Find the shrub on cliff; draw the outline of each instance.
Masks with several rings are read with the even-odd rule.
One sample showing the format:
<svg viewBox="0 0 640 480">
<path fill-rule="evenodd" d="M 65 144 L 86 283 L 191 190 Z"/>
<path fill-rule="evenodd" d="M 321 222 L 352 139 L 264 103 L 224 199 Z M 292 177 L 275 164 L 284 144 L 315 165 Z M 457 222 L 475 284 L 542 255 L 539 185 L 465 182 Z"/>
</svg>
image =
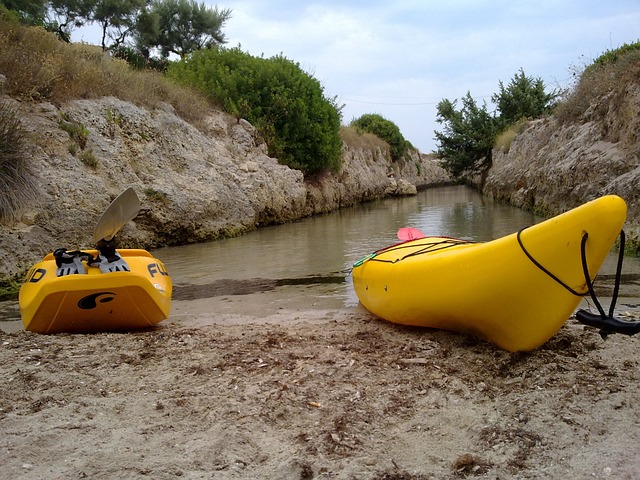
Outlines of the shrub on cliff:
<svg viewBox="0 0 640 480">
<path fill-rule="evenodd" d="M 391 121 L 378 114 L 365 114 L 350 123 L 350 126 L 361 132 L 372 133 L 389 144 L 391 151 L 391 156 L 393 160 L 398 160 L 404 157 L 411 145 L 403 136 L 398 126 Z"/>
<path fill-rule="evenodd" d="M 557 119 L 563 124 L 578 122 L 587 111 L 596 116 L 604 116 L 608 108 L 608 103 L 599 101 L 606 97 L 610 97 L 610 101 L 615 104 L 616 100 L 622 97 L 626 88 L 631 84 L 638 84 L 640 77 L 640 41 L 630 44 L 625 44 L 616 49 L 607 51 L 598 57 L 580 73 L 577 76 L 577 82 L 562 101 L 558 105 L 554 113 Z"/>
<path fill-rule="evenodd" d="M 491 154 L 496 137 L 500 130 L 499 124 L 495 116 L 488 112 L 486 104 L 479 106 L 468 91 L 466 96 L 462 98 L 462 107 L 458 110 L 456 101 L 442 100 L 437 106 L 437 114 L 436 121 L 444 126 L 442 132 L 435 132 L 438 145 L 437 153 L 441 160 L 442 167 L 455 177 L 478 174 L 489 168 L 491 164 Z"/>
<path fill-rule="evenodd" d="M 266 142 L 270 154 L 284 164 L 311 174 L 327 169 L 336 170 L 340 166 L 342 142 L 339 135 L 340 125 L 340 109 L 335 98 L 326 98 L 321 84 L 297 64 L 280 55 L 270 58 L 254 57 L 236 47 L 231 49 L 221 48 L 197 51 L 188 57 L 171 65 L 168 70 L 169 76 L 183 83 L 195 86 L 218 103 L 227 111 L 254 124 Z"/>
<path fill-rule="evenodd" d="M 17 109 L 6 102 L 0 102 L 0 190 L 2 194 L 0 198 L 0 221 L 11 221 L 16 217 L 19 210 L 29 204 L 36 196 L 32 177 L 26 171 L 27 155 L 26 148 L 27 134 L 22 125 Z"/>
<path fill-rule="evenodd" d="M 546 93 L 543 81 L 539 78 L 528 77 L 521 68 L 507 86 L 499 81 L 499 92 L 491 97 L 496 106 L 496 113 L 489 113 L 486 103 L 479 106 L 469 92 L 462 100 L 462 107 L 457 110 L 457 102 L 444 99 L 438 104 L 436 121 L 444 125 L 444 131 L 435 133 L 438 144 L 437 154 L 441 157 L 443 167 L 455 177 L 469 175 L 482 174 L 490 168 L 492 161 L 492 152 L 499 134 L 507 130 L 523 118 L 538 118 L 551 110 L 554 101 L 557 96 L 556 92 Z"/>
</svg>

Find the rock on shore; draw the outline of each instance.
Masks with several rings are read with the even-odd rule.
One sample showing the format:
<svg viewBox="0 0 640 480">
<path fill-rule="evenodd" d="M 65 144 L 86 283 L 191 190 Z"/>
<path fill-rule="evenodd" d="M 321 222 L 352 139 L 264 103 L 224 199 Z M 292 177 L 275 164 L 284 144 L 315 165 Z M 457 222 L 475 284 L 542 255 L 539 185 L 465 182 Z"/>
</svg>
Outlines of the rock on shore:
<svg viewBox="0 0 640 480">
<path fill-rule="evenodd" d="M 248 122 L 214 111 L 199 125 L 190 124 L 179 117 L 169 104 L 151 111 L 112 97 L 97 100 L 76 100 L 60 107 L 47 103 L 19 103 L 9 98 L 20 110 L 24 126 L 30 133 L 31 169 L 36 178 L 33 204 L 13 222 L 0 226 L 0 279 L 20 274 L 44 254 L 58 247 L 89 247 L 94 226 L 102 211 L 125 188 L 132 186 L 141 198 L 142 208 L 140 215 L 123 229 L 120 236 L 122 246 L 151 248 L 156 246 L 194 243 L 242 233 L 263 225 L 281 223 L 391 195 L 415 194 L 416 189 L 449 181 L 449 177 L 432 157 L 415 153 L 403 162 L 392 162 L 382 147 L 354 148 L 344 145 L 343 168 L 338 172 L 305 179 L 301 172 L 282 165 L 267 155 L 266 147 Z M 79 139 L 69 134 L 75 127 L 79 133 Z M 72 126 L 64 131 L 62 123 Z"/>
<path fill-rule="evenodd" d="M 630 243 L 634 244 L 636 249 L 640 249 L 640 115 L 640 84 L 630 84 L 622 95 L 615 98 L 611 96 L 602 98 L 584 113 L 578 123 L 561 124 L 554 116 L 531 122 L 526 130 L 517 136 L 507 152 L 494 150 L 492 166 L 484 183 L 483 194 L 505 200 L 514 205 L 546 214 L 555 215 L 605 194 L 617 194 L 626 200 L 628 207 L 627 221 L 625 228 Z"/>
</svg>

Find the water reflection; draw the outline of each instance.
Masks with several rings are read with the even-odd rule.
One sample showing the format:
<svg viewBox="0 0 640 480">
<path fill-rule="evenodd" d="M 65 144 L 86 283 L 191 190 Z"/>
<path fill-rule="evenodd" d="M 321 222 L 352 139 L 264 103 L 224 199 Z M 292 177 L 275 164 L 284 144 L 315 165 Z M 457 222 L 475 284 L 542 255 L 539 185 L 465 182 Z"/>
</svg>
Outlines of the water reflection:
<svg viewBox="0 0 640 480">
<path fill-rule="evenodd" d="M 396 233 L 399 228 L 410 226 L 428 233 L 484 241 L 503 236 L 541 220 L 530 213 L 486 199 L 473 190 L 462 186 L 429 189 L 411 197 L 373 202 L 284 225 L 263 228 L 241 237 L 202 244 L 162 249 L 153 252 L 167 264 L 176 285 L 176 298 L 188 298 L 191 294 L 201 299 L 205 295 L 216 296 L 225 295 L 224 284 L 228 285 L 226 295 L 237 295 L 237 281 L 243 281 L 259 290 L 270 291 L 276 286 L 281 292 L 288 292 L 287 286 L 301 285 L 300 279 L 308 279 L 308 285 L 315 285 L 304 292 L 314 302 L 322 298 L 325 305 L 329 302 L 332 307 L 357 304 L 348 273 L 353 263 L 373 251 L 397 241 Z M 300 294 L 299 289 L 290 288 L 290 295 Z M 334 278 L 344 278 L 344 282 L 336 282 Z M 299 279 L 288 284 L 286 279 Z"/>
</svg>

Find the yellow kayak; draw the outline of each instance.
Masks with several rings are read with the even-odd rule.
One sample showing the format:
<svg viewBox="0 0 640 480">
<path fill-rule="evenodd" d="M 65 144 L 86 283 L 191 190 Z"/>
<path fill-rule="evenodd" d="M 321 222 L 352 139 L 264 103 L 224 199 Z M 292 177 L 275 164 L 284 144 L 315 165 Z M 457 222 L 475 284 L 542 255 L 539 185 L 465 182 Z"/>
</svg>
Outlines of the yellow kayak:
<svg viewBox="0 0 640 480">
<path fill-rule="evenodd" d="M 49 334 L 62 332 L 81 333 L 132 330 L 151 326 L 169 317 L 172 289 L 172 282 L 163 263 L 144 250 L 132 249 L 119 249 L 112 259 L 99 258 L 97 250 L 67 252 L 61 250 L 47 255 L 30 269 L 19 293 L 19 304 L 25 330 Z"/>
<path fill-rule="evenodd" d="M 445 329 L 475 335 L 509 351 L 524 351 L 536 348 L 553 336 L 573 313 L 581 300 L 589 291 L 583 264 L 584 259 L 592 281 L 620 233 L 626 218 L 626 203 L 619 197 L 611 195 L 603 197 L 516 233 L 485 243 L 475 243 L 443 237 L 426 237 L 408 241 L 382 249 L 355 264 L 352 273 L 355 291 L 363 306 L 382 319 L 399 324 Z"/>
</svg>

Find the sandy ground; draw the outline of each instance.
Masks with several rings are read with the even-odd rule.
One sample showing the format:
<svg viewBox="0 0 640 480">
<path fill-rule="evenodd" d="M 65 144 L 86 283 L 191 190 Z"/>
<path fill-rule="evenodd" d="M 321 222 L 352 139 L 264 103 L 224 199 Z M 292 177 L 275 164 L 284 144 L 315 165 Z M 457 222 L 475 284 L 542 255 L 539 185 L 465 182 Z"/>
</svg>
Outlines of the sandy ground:
<svg viewBox="0 0 640 480">
<path fill-rule="evenodd" d="M 295 305 L 256 313 L 210 313 L 219 310 L 209 304 L 185 300 L 174 302 L 175 315 L 152 330 L 124 334 L 66 335 L 45 336 L 22 331 L 0 332 L 0 477 L 15 479 L 174 479 L 416 479 L 497 478 L 640 479 L 640 361 L 637 354 L 640 338 L 613 335 L 603 340 L 595 330 L 571 320 L 546 344 L 530 353 L 509 353 L 473 338 L 448 332 L 401 327 L 377 320 L 361 308 L 323 309 Z M 635 300 L 621 298 L 619 310 L 630 318 L 640 319 L 637 294 Z M 250 305 L 249 296 L 226 300 Z"/>
</svg>

